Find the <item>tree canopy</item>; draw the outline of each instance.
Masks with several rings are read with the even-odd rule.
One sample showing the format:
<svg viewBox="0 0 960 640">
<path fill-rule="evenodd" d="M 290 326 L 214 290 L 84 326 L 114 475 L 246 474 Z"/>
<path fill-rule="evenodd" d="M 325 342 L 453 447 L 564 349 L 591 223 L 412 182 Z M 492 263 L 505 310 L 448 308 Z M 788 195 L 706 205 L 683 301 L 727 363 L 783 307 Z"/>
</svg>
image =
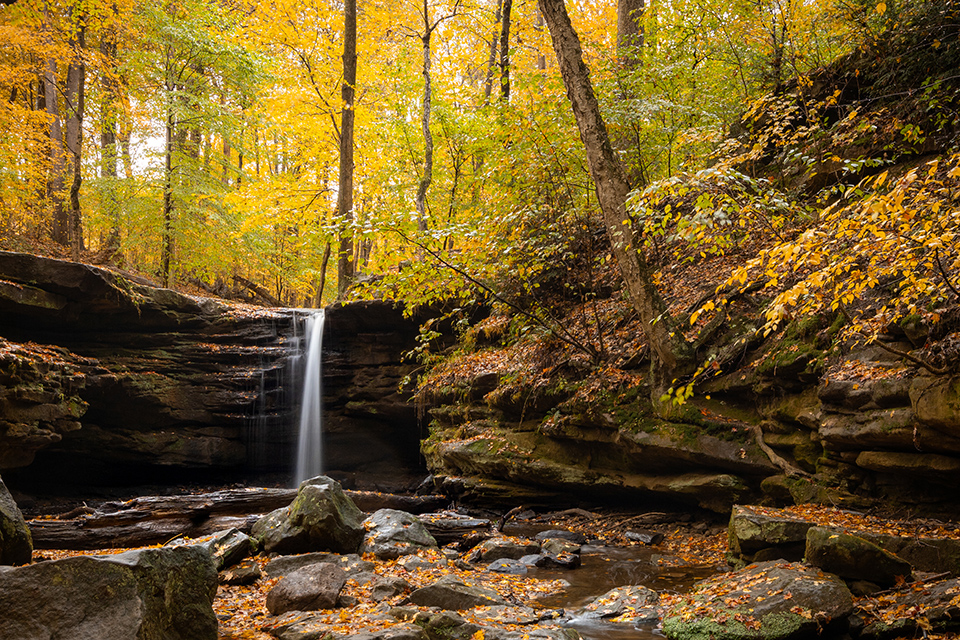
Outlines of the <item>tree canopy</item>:
<svg viewBox="0 0 960 640">
<path fill-rule="evenodd" d="M 0 11 L 0 160 L 0 231 L 7 249 L 31 248 L 148 273 L 164 284 L 294 306 L 325 304 L 340 296 L 391 296 L 417 305 L 440 299 L 497 299 L 596 356 L 604 349 L 563 335 L 540 287 L 564 268 L 597 268 L 630 255 L 647 256 L 651 286 L 661 286 L 666 265 L 757 249 L 729 268 L 729 281 L 693 310 L 650 306 L 646 325 L 663 328 L 677 346 L 687 323 L 708 323 L 744 287 L 758 285 L 771 295 L 766 331 L 796 314 L 825 309 L 847 314 L 856 328 L 878 336 L 879 326 L 910 314 L 933 313 L 931 301 L 956 287 L 956 157 L 923 158 L 956 147 L 956 2 L 845 0 L 682 0 L 610 3 L 491 0 L 402 0 L 352 4 L 275 0 L 248 3 L 20 0 Z M 624 182 L 616 191 L 627 207 L 600 215 L 603 196 L 574 119 L 548 29 L 550 5 L 563 7 L 580 42 L 582 61 Z M 878 286 L 892 289 L 889 299 L 869 311 L 850 304 Z M 907 92 L 919 112 L 897 111 L 887 98 Z M 889 166 L 910 156 L 918 164 L 902 171 Z M 605 227 L 612 245 L 594 236 Z M 596 292 L 570 293 L 584 301 Z"/>
</svg>

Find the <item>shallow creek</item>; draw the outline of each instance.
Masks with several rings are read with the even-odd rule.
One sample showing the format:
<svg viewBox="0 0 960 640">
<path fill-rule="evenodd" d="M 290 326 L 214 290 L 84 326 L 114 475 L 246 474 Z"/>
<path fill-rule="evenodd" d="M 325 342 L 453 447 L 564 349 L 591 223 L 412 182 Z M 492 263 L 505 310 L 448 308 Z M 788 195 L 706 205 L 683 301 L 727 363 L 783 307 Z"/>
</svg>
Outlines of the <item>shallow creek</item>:
<svg viewBox="0 0 960 640">
<path fill-rule="evenodd" d="M 561 579 L 570 585 L 561 592 L 538 599 L 538 604 L 551 608 L 563 608 L 572 617 L 568 624 L 588 640 L 639 640 L 660 639 L 664 637 L 653 624 L 636 627 L 624 624 L 615 624 L 594 618 L 582 617 L 576 614 L 589 602 L 615 588 L 627 585 L 642 585 L 659 592 L 688 592 L 695 582 L 718 573 L 717 565 L 661 566 L 657 561 L 665 557 L 656 548 L 639 546 L 617 547 L 587 544 L 582 546 L 581 553 L 582 565 L 574 570 L 529 568 L 528 577 L 547 580 Z M 513 527 L 507 526 L 504 531 L 507 535 L 532 536 L 537 533 L 529 528 Z"/>
</svg>

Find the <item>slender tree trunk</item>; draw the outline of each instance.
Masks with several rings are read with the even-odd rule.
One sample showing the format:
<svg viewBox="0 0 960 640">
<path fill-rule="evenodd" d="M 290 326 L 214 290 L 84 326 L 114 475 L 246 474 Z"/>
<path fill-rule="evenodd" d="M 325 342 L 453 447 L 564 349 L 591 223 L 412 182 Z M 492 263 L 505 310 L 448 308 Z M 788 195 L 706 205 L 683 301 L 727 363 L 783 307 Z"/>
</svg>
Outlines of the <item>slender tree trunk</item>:
<svg viewBox="0 0 960 640">
<path fill-rule="evenodd" d="M 314 306 L 316 308 L 322 308 L 323 304 L 323 297 L 329 260 L 331 253 L 331 243 L 327 241 L 321 263 L 320 273 L 318 277 L 318 281 L 316 289 L 316 294 Z"/>
<path fill-rule="evenodd" d="M 343 67 L 343 80 L 341 89 L 342 107 L 340 145 L 338 193 L 337 209 L 341 220 L 337 270 L 338 276 L 338 297 L 343 298 L 355 277 L 355 271 L 353 229 L 354 205 L 353 198 L 355 94 L 357 71 L 357 15 L 356 0 L 344 0 L 344 46 L 342 59 Z"/>
<path fill-rule="evenodd" d="M 541 32 L 545 26 L 542 13 L 538 5 L 536 8 L 536 19 L 534 28 L 537 32 Z M 541 71 L 546 70 L 546 58 L 538 48 L 536 68 Z"/>
<path fill-rule="evenodd" d="M 423 5 L 424 33 L 422 37 L 423 51 L 423 65 L 424 89 L 422 105 L 422 127 L 425 143 L 423 173 L 417 190 L 415 204 L 418 215 L 418 229 L 421 233 L 427 230 L 426 195 L 432 181 L 434 144 L 430 127 L 432 100 L 431 73 L 431 37 L 434 25 L 430 25 L 427 0 L 424 0 Z"/>
<path fill-rule="evenodd" d="M 80 254 L 84 247 L 79 196 L 82 179 L 81 169 L 82 129 L 84 113 L 85 85 L 85 65 L 82 55 L 85 44 L 85 30 L 84 17 L 80 16 L 76 23 L 76 39 L 70 43 L 73 55 L 67 71 L 66 90 L 66 108 L 67 112 L 65 140 L 72 177 L 69 193 L 68 236 L 74 260 L 79 260 Z"/>
<path fill-rule="evenodd" d="M 624 72 L 626 82 L 621 83 L 621 102 L 627 105 L 636 96 L 636 89 L 630 72 L 637 68 L 642 62 L 642 49 L 644 42 L 643 18 L 646 4 L 644 0 L 618 0 L 617 11 L 617 51 L 620 64 Z M 635 128 L 636 119 L 626 114 L 618 132 L 614 136 L 614 147 L 625 157 L 624 168 L 630 185 L 635 188 L 643 185 L 645 181 L 639 138 Z"/>
<path fill-rule="evenodd" d="M 175 134 L 176 122 L 173 107 L 173 87 L 168 84 L 165 88 L 166 94 L 165 98 L 166 118 L 165 122 L 164 181 L 163 206 L 163 225 L 161 251 L 161 279 L 163 287 L 170 286 L 172 261 L 174 250 L 174 216 L 173 187 L 174 183 L 173 174 L 173 157 L 175 142 Z M 168 57 L 168 65 L 172 62 Z"/>
<path fill-rule="evenodd" d="M 100 136 L 101 158 L 101 179 L 104 184 L 102 191 L 104 200 L 102 206 L 106 213 L 110 226 L 104 249 L 104 258 L 107 263 L 119 252 L 121 243 L 120 226 L 120 210 L 117 191 L 118 165 L 118 142 L 119 84 L 117 80 L 117 44 L 115 27 L 111 26 L 103 33 L 100 44 L 100 52 L 105 62 L 106 68 L 103 72 L 101 84 L 103 95 L 101 102 L 101 129 Z"/>
<path fill-rule="evenodd" d="M 645 9 L 645 0 L 618 0 L 617 11 L 617 38 L 618 56 L 621 64 L 628 67 L 635 66 L 641 62 L 640 50 L 644 43 L 643 17 Z"/>
<path fill-rule="evenodd" d="M 500 81 L 501 89 L 501 100 L 509 103 L 510 93 L 510 26 L 511 18 L 512 0 L 502 0 L 503 5 L 502 14 L 502 22 L 500 36 L 500 63 L 501 77 Z"/>
<path fill-rule="evenodd" d="M 490 38 L 489 49 L 489 53 L 486 76 L 484 86 L 485 102 L 489 102 L 492 94 L 492 90 L 494 73 L 494 67 L 497 61 L 498 37 L 494 35 Z M 499 29 L 502 22 L 502 14 L 503 0 L 497 0 L 497 4 L 495 14 L 495 23 Z"/>
<path fill-rule="evenodd" d="M 54 241 L 65 246 L 69 244 L 69 208 L 66 199 L 66 161 L 59 104 L 59 87 L 57 75 L 57 62 L 50 58 L 46 63 L 44 75 L 44 102 L 49 121 L 48 133 L 50 141 L 50 165 L 47 180 L 47 196 L 52 206 L 52 221 L 51 236 Z"/>
<path fill-rule="evenodd" d="M 630 189 L 621 165 L 611 145 L 582 54 L 580 42 L 572 26 L 563 0 L 538 0 L 550 32 L 563 79 L 586 151 L 587 162 L 594 181 L 608 236 L 632 303 L 641 318 L 654 358 L 656 379 L 654 393 L 659 393 L 657 387 L 688 366 L 692 360 L 689 347 L 676 327 L 653 280 L 653 271 L 647 264 L 642 247 L 629 222 L 625 204 Z"/>
</svg>

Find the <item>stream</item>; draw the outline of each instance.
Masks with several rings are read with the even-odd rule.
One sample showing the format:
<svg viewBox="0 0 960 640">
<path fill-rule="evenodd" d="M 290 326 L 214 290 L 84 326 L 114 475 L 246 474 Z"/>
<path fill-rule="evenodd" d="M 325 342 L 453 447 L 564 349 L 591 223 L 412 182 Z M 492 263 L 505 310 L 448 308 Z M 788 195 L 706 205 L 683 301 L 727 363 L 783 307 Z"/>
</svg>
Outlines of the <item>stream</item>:
<svg viewBox="0 0 960 640">
<path fill-rule="evenodd" d="M 563 580 L 570 585 L 556 594 L 538 599 L 538 604 L 550 608 L 562 608 L 573 615 L 594 599 L 615 588 L 628 585 L 642 585 L 659 592 L 685 592 L 690 590 L 694 583 L 717 573 L 717 565 L 660 566 L 658 560 L 665 557 L 654 547 L 633 546 L 626 547 L 586 544 L 581 547 L 581 566 L 574 570 L 529 568 L 528 577 L 545 580 Z M 566 625 L 575 629 L 587 640 L 639 640 L 662 639 L 664 635 L 657 630 L 655 624 L 635 626 L 607 622 L 601 619 L 575 616 Z M 526 526 L 507 525 L 503 532 L 507 535 L 531 537 L 548 527 L 531 528 Z"/>
</svg>

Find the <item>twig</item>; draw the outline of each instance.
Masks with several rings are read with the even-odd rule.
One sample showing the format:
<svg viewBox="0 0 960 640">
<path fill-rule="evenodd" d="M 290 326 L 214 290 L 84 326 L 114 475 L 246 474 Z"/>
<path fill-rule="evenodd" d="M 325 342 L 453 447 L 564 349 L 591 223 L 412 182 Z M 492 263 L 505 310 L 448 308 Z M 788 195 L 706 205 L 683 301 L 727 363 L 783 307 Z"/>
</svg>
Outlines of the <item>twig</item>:
<svg viewBox="0 0 960 640">
<path fill-rule="evenodd" d="M 921 358 L 916 357 L 909 353 L 887 345 L 878 339 L 872 341 L 882 349 L 894 355 L 896 355 L 936 375 L 947 375 L 951 372 L 949 368 L 939 368 L 932 365 Z M 850 324 L 854 324 L 854 320 L 842 304 L 837 307 Z"/>
<path fill-rule="evenodd" d="M 937 265 L 945 283 L 952 292 L 960 298 L 960 291 L 954 286 L 950 280 L 948 275 L 941 261 L 939 254 L 939 247 L 935 252 L 935 257 Z"/>
<path fill-rule="evenodd" d="M 445 260 L 441 255 L 424 244 L 408 236 L 398 229 L 393 230 L 408 242 L 417 246 L 443 265 L 454 271 L 467 280 L 487 292 L 498 301 L 506 305 L 518 313 L 530 319 L 540 326 L 544 328 L 561 341 L 585 353 L 594 361 L 598 359 L 598 354 L 569 335 L 560 325 L 552 326 L 538 316 L 509 301 L 498 294 L 490 287 L 472 276 L 463 269 Z"/>
<path fill-rule="evenodd" d="M 873 597 L 893 593 L 922 584 L 934 581 L 950 576 L 953 572 L 947 571 L 930 576 L 926 578 L 903 584 L 903 585 L 885 590 L 872 593 L 869 597 Z"/>
</svg>

